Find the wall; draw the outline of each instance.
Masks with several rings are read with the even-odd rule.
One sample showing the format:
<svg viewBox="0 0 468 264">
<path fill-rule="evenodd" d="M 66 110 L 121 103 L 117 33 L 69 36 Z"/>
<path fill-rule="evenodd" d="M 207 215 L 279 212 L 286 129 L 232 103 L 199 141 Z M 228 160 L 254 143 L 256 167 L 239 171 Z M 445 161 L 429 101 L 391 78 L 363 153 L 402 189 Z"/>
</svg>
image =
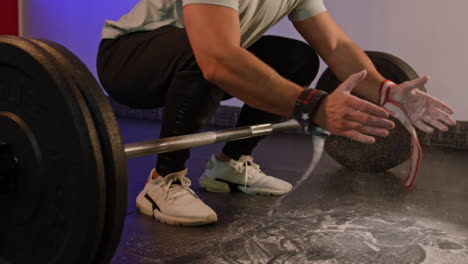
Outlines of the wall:
<svg viewBox="0 0 468 264">
<path fill-rule="evenodd" d="M 18 0 L 2 0 L 1 4 L 0 5 L 0 35 L 18 35 L 19 31 L 18 10 Z"/>
<path fill-rule="evenodd" d="M 24 36 L 49 39 L 60 43 L 68 48 L 82 59 L 94 74 L 96 72 L 95 67 L 96 56 L 103 24 L 106 19 L 116 20 L 121 16 L 129 11 L 139 0 L 32 0 L 23 0 L 23 26 L 22 30 Z"/>
<path fill-rule="evenodd" d="M 468 25 L 468 1 L 462 0 L 439 1 L 435 0 L 394 0 L 390 1 L 356 0 L 351 1 L 335 0 L 325 0 L 328 9 L 338 22 L 353 39 L 366 50 L 377 50 L 389 52 L 398 56 L 408 62 L 421 74 L 429 74 L 432 78 L 427 87 L 430 93 L 444 100 L 456 109 L 455 119 L 468 121 L 468 107 L 465 102 L 468 97 L 468 90 L 464 84 L 468 68 L 468 31 L 466 25 Z M 104 19 L 116 19 L 130 10 L 137 0 L 101 0 L 97 1 L 85 0 L 28 0 L 24 6 L 24 35 L 45 38 L 60 42 L 72 50 L 95 72 L 95 57 L 101 29 Z M 288 21 L 284 19 L 268 33 L 300 38 Z"/>
<path fill-rule="evenodd" d="M 345 1 L 335 0 L 324 0 L 329 11 L 349 36 L 365 50 L 377 50 L 389 52 L 401 58 L 410 64 L 420 75 L 427 74 L 432 78 L 426 87 L 431 94 L 445 101 L 456 109 L 455 119 L 468 121 L 468 107 L 466 103 L 468 96 L 468 88 L 465 84 L 465 77 L 468 73 L 468 17 L 466 13 L 468 9 L 468 0 L 453 0 L 444 2 L 433 0 L 418 0 L 414 1 L 400 0 L 384 1 L 362 0 Z M 268 33 L 285 35 L 290 37 L 301 38 L 288 21 L 284 20 Z M 321 70 L 326 69 L 323 64 Z"/>
</svg>

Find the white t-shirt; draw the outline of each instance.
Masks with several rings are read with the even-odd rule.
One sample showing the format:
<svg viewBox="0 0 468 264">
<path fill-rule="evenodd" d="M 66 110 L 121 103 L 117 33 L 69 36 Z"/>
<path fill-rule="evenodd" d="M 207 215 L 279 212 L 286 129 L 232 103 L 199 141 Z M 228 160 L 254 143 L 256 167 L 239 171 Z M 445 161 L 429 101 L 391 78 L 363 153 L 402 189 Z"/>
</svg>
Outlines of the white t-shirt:
<svg viewBox="0 0 468 264">
<path fill-rule="evenodd" d="M 256 41 L 270 28 L 288 14 L 291 21 L 301 21 L 316 15 L 326 10 L 323 0 L 141 0 L 130 13 L 126 14 L 117 21 L 106 21 L 102 32 L 102 39 L 112 39 L 133 32 L 154 30 L 163 26 L 169 25 L 180 28 L 184 28 L 183 14 L 183 6 L 191 4 L 208 4 L 224 6 L 229 8 L 233 8 L 239 12 L 241 35 L 241 46 L 247 48 Z"/>
</svg>

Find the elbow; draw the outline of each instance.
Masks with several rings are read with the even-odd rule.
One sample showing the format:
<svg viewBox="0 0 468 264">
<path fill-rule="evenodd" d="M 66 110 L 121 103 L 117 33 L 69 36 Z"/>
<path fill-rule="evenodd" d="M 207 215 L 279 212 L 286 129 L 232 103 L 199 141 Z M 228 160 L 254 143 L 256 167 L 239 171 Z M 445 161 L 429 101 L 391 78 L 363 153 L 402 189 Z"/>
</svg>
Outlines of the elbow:
<svg viewBox="0 0 468 264">
<path fill-rule="evenodd" d="M 199 66 L 202 73 L 204 79 L 209 82 L 215 84 L 217 83 L 219 67 L 218 63 L 215 61 L 212 61 L 208 62 L 200 63 Z"/>
<path fill-rule="evenodd" d="M 215 50 L 196 56 L 197 62 L 205 80 L 214 84 L 220 83 L 225 75 L 226 71 L 229 71 L 229 61 L 235 58 L 234 51 L 224 49 L 219 51 Z"/>
</svg>

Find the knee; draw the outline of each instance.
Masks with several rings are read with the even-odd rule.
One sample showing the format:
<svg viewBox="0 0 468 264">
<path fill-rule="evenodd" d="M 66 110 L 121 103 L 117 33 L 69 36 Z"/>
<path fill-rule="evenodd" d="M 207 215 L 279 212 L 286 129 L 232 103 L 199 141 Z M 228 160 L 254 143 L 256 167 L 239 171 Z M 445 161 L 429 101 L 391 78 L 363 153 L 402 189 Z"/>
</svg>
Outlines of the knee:
<svg viewBox="0 0 468 264">
<path fill-rule="evenodd" d="M 178 32 L 181 36 L 176 40 L 178 41 L 179 49 L 177 58 L 178 62 L 177 65 L 176 72 L 191 71 L 197 71 L 201 72 L 200 68 L 195 58 L 191 44 L 188 38 L 187 32 L 185 30 L 181 30 Z"/>
<path fill-rule="evenodd" d="M 317 53 L 307 44 L 301 41 L 278 36 L 264 36 L 248 49 L 260 59 L 276 70 L 282 76 L 302 86 L 308 86 L 314 79 L 317 75 L 320 63 Z"/>
<path fill-rule="evenodd" d="M 288 56 L 288 61 L 287 65 L 291 65 L 286 69 L 290 71 L 286 73 L 286 77 L 297 84 L 302 86 L 306 86 L 310 85 L 317 75 L 319 69 L 320 63 L 319 57 L 312 47 L 305 43 L 297 40 L 293 40 L 289 47 Z"/>
</svg>

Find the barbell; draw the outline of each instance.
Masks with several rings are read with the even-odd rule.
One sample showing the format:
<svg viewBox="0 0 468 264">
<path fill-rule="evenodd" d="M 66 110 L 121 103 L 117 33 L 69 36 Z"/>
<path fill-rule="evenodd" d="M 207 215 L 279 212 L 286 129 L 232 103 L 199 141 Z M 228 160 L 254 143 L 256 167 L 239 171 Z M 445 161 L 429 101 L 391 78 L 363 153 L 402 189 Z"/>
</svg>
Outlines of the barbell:
<svg viewBox="0 0 468 264">
<path fill-rule="evenodd" d="M 274 124 L 262 124 L 253 126 L 206 132 L 170 138 L 123 144 L 116 118 L 107 98 L 96 80 L 83 63 L 71 52 L 55 42 L 9 36 L 0 36 L 0 206 L 2 213 L 0 220 L 0 263 L 108 263 L 118 244 L 126 215 L 127 193 L 127 174 L 126 159 L 228 141 L 270 134 L 274 132 L 301 128 L 295 120 Z"/>
</svg>

